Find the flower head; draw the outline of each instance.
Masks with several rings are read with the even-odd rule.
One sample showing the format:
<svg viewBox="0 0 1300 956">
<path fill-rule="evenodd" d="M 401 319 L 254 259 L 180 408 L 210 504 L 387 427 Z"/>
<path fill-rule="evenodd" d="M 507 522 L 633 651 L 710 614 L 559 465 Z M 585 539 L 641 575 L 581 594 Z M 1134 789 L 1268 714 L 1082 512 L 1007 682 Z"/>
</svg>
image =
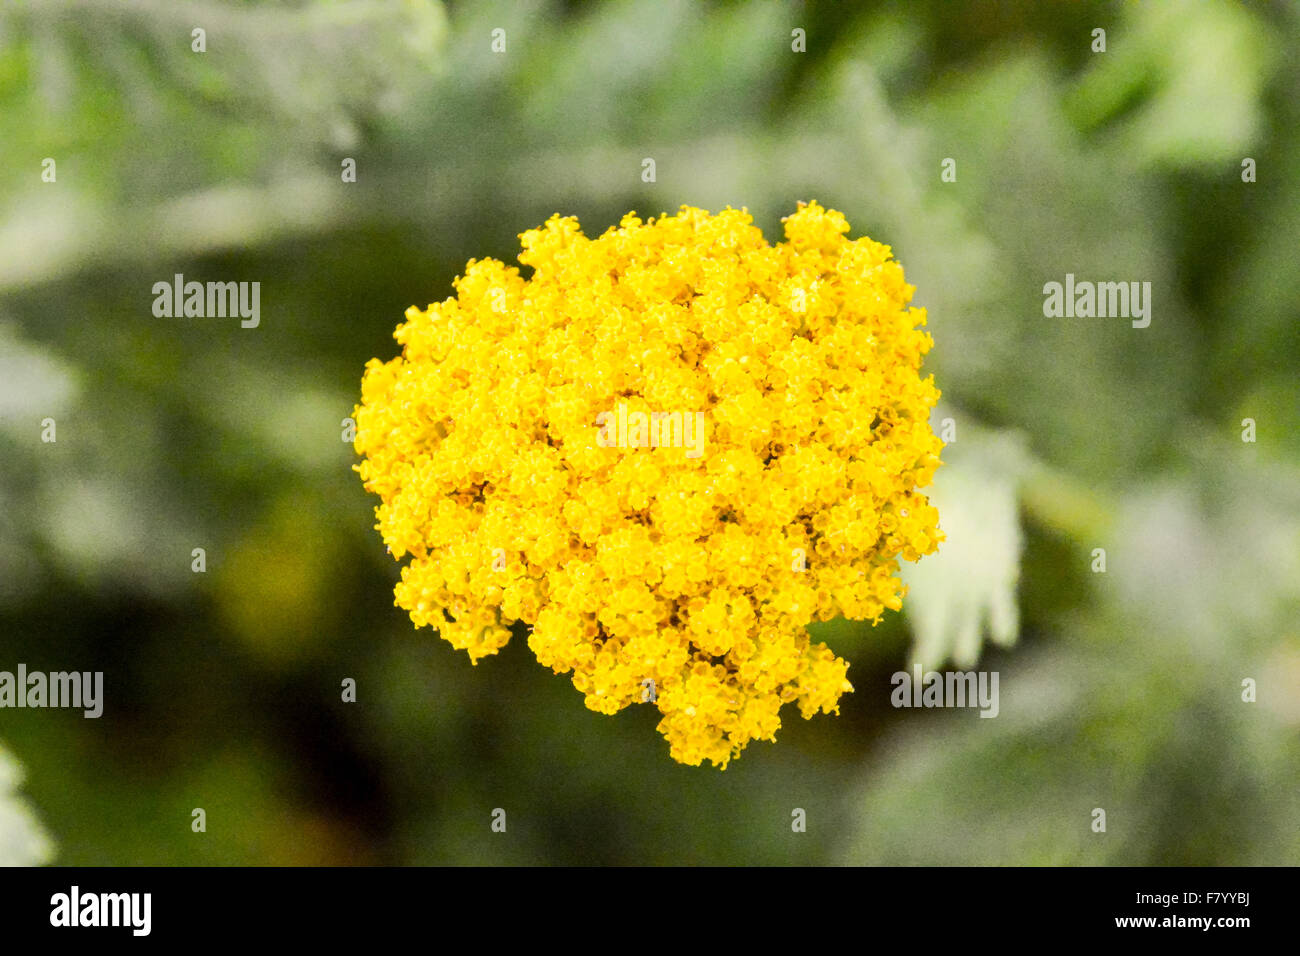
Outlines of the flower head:
<svg viewBox="0 0 1300 956">
<path fill-rule="evenodd" d="M 557 216 L 521 236 L 528 277 L 496 260 L 472 260 L 455 283 L 456 296 L 423 310 L 412 307 L 395 333 L 403 354 L 365 367 L 355 444 L 366 489 L 380 496 L 377 528 L 396 559 L 410 555 L 394 595 L 416 626 L 431 625 L 475 661 L 504 647 L 519 621 L 539 662 L 571 677 L 591 709 L 610 715 L 638 702 L 657 707 L 673 759 L 696 766 L 706 759 L 723 767 L 753 739 L 774 739 L 783 703 L 795 703 L 804 717 L 837 711 L 849 664 L 806 634 L 807 624 L 839 617 L 873 621 L 902 605 L 897 563 L 933 552 L 942 536 L 925 494 L 943 447 L 927 422 L 939 390 L 919 370 L 930 344 L 924 309 L 907 307 L 913 292 L 888 247 L 866 238 L 848 240 L 846 218 L 813 202 L 785 219 L 785 242 L 769 246 L 746 211 L 694 209 L 644 222 L 633 213 L 595 240 L 584 237 L 576 219 Z M 703 431 L 700 454 L 690 455 L 680 439 L 693 420 Z"/>
</svg>

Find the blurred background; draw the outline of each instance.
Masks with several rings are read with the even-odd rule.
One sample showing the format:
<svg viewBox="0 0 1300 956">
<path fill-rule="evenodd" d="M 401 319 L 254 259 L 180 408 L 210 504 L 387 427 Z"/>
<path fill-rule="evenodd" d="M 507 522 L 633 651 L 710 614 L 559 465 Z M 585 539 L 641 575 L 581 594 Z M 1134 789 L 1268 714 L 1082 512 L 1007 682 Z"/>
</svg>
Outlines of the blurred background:
<svg viewBox="0 0 1300 956">
<path fill-rule="evenodd" d="M 79 864 L 1294 864 L 1300 861 L 1300 356 L 1300 8 L 1288 2 L 704 3 L 167 2 L 163 0 L 19 0 L 0 7 L 0 649 L 0 669 L 104 671 L 105 708 L 97 721 L 68 710 L 0 710 L 0 862 Z M 776 744 L 753 744 L 724 772 L 673 764 L 649 707 L 601 717 L 516 640 L 477 667 L 391 604 L 398 568 L 384 550 L 343 433 L 367 359 L 397 354 L 391 335 L 409 305 L 442 300 L 470 257 L 516 258 L 519 233 L 561 211 L 597 236 L 624 214 L 746 206 L 771 242 L 800 199 L 843 210 L 854 232 L 891 244 L 928 315 L 949 446 L 933 492 L 950 541 L 912 572 L 904 611 L 873 627 L 837 621 L 816 629 L 852 665 L 840 715 L 804 721 L 789 707 Z M 892 708 L 890 675 L 913 664 L 998 671 L 1001 713 Z M 1078 279 L 1152 282 L 1152 323 L 1043 317 L 1043 284 Z M 260 327 L 220 318 L 155 318 L 152 285 L 185 279 L 261 282 Z M 791 832 L 792 808 L 807 811 L 807 833 Z M 508 813 L 507 833 L 490 832 L 495 807 Z M 191 831 L 192 809 L 206 810 L 206 833 Z"/>
</svg>

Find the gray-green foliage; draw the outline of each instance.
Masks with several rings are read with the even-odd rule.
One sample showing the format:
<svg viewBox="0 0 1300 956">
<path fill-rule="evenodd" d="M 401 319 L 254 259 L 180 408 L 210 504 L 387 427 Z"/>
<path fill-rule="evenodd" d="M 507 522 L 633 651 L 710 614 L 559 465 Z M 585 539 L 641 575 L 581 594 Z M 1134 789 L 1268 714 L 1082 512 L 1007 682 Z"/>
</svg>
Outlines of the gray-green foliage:
<svg viewBox="0 0 1300 956">
<path fill-rule="evenodd" d="M 1295 165 L 1295 130 L 1271 141 L 1264 128 L 1262 90 L 1273 74 L 1276 38 L 1239 6 L 1131 7 L 1124 32 L 1112 30 L 1111 49 L 1072 87 L 1059 81 L 1041 55 L 1010 52 L 971 72 L 931 103 L 931 123 L 977 151 L 964 168 L 978 170 L 970 210 L 998 242 L 1000 270 L 1048 281 L 1065 272 L 1154 278 L 1163 321 L 1146 337 L 1127 328 L 1042 322 L 1035 281 L 1024 279 L 1002 305 L 1011 320 L 982 322 L 1021 330 L 984 374 L 961 367 L 955 391 L 967 401 L 966 372 L 983 381 L 975 396 L 995 418 L 1027 430 L 1035 452 L 1078 475 L 1074 483 L 1040 466 L 1028 470 L 1023 506 L 1028 518 L 1065 547 L 1092 586 L 1045 626 L 1041 644 L 980 666 L 1002 669 L 1001 716 L 987 722 L 959 713 L 891 733 L 846 810 L 860 821 L 841 861 L 864 863 L 1285 863 L 1299 858 L 1300 754 L 1297 732 L 1300 521 L 1296 517 L 1296 383 L 1266 385 L 1268 364 L 1199 345 L 1235 328 L 1278 341 L 1256 317 L 1223 313 L 1221 300 L 1242 297 L 1234 282 L 1249 274 L 1259 300 L 1297 299 L 1277 248 L 1266 250 L 1271 220 L 1239 177 L 1241 155 L 1285 155 L 1282 173 Z M 1207 176 L 1200 188 L 1220 202 L 1211 216 L 1261 240 L 1252 250 L 1257 266 L 1220 267 L 1223 295 L 1191 296 L 1170 267 L 1188 247 L 1173 226 L 1153 165 Z M 1266 416 L 1274 425 L 1268 453 L 1240 440 L 1241 415 Z M 920 638 L 944 601 L 914 610 Z M 1090 574 L 1092 548 L 1105 546 L 1109 560 L 1106 574 Z M 996 135 L 989 135 L 991 119 L 1010 102 L 1017 105 Z M 1094 806 L 1108 811 L 1107 834 L 1089 829 Z M 1242 701 L 1245 678 L 1258 681 L 1258 703 Z M 1000 566 L 999 549 L 989 544 L 984 571 Z M 998 485 L 990 484 L 984 507 L 999 499 Z M 1120 97 L 1129 109 L 1108 123 Z M 1273 201 L 1291 204 L 1297 192 L 1290 190 Z M 933 323 L 943 350 L 943 316 Z"/>
<path fill-rule="evenodd" d="M 23 778 L 21 768 L 5 748 L 0 745 L 0 866 L 28 866 L 44 864 L 53 857 L 54 846 L 28 804 L 17 792 Z"/>
<path fill-rule="evenodd" d="M 1018 512 L 1018 488 L 1031 464 L 1021 442 L 1011 435 L 983 433 L 971 428 L 944 450 L 945 461 L 928 496 L 939 512 L 946 539 L 937 553 L 917 563 L 905 565 L 901 575 L 908 588 L 905 610 L 915 636 L 911 658 L 913 665 L 929 670 L 949 662 L 968 668 L 977 662 L 985 633 L 996 646 L 1013 645 L 1019 632 L 1018 585 L 1023 544 Z"/>
<path fill-rule="evenodd" d="M 1300 765 L 1299 638 L 1295 629 L 1300 598 L 1300 475 L 1296 468 L 1251 469 L 1223 460 L 1239 450 L 1220 440 L 1196 448 L 1200 471 L 1194 475 L 1156 478 L 1127 489 L 1117 502 L 1106 573 L 1094 577 L 1100 610 L 1062 623 L 1050 644 L 1002 661 L 1001 714 L 991 721 L 960 713 L 896 734 L 851 799 L 861 821 L 842 861 L 860 863 L 1281 864 L 1300 855 L 1298 769 Z M 1097 806 L 1107 811 L 1107 833 L 1092 833 L 1090 812 Z M 1246 679 L 1256 683 L 1256 702 L 1244 700 Z"/>
</svg>

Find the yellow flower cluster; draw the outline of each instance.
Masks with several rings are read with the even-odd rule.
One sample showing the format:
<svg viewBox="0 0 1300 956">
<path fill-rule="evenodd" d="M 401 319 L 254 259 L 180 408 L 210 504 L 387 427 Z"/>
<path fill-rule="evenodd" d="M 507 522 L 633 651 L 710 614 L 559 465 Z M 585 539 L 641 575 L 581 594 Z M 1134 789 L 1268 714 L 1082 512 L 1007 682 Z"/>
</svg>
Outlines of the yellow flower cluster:
<svg viewBox="0 0 1300 956">
<path fill-rule="evenodd" d="M 634 703 L 653 702 L 674 760 L 723 766 L 753 739 L 774 740 L 782 704 L 795 701 L 804 717 L 837 711 L 849 664 L 805 632 L 810 621 L 873 620 L 902 606 L 897 563 L 933 552 L 942 539 L 936 511 L 919 491 L 931 481 L 942 445 L 927 421 L 940 392 L 918 372 L 932 341 L 889 247 L 865 238 L 848 241 L 846 218 L 813 202 L 784 219 L 786 242 L 768 245 L 746 211 L 682 208 L 678 215 L 643 221 L 632 213 L 596 240 L 584 237 L 576 219 L 557 216 L 521 236 L 528 277 L 496 260 L 470 260 L 452 298 L 423 310 L 412 307 L 395 333 L 402 356 L 368 362 L 355 415 L 359 476 L 380 499 L 377 527 L 396 559 L 411 555 L 394 594 L 416 626 L 431 625 L 474 661 L 503 647 L 519 621 L 539 662 L 571 677 L 592 710 L 611 715 Z M 704 412 L 708 441 L 697 458 L 676 447 L 611 447 L 598 441 L 597 418 L 622 402 L 636 412 Z"/>
</svg>

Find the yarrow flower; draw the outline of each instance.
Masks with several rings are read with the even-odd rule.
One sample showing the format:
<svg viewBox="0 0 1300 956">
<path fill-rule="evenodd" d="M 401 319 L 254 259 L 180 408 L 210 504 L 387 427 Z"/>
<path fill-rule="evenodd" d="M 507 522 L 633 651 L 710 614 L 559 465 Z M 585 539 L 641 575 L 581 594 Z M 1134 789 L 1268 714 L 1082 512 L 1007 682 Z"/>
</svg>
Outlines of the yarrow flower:
<svg viewBox="0 0 1300 956">
<path fill-rule="evenodd" d="M 590 709 L 610 715 L 638 702 L 657 707 L 673 760 L 724 767 L 753 739 L 775 740 L 782 704 L 795 703 L 803 717 L 837 712 L 849 664 L 806 632 L 808 623 L 841 617 L 874 622 L 903 603 L 898 560 L 916 561 L 939 546 L 938 514 L 921 491 L 934 477 L 942 444 L 928 424 L 939 391 L 919 370 L 932 341 L 889 247 L 864 237 L 849 241 L 846 217 L 812 202 L 784 220 L 785 241 L 770 246 L 745 210 L 706 211 L 684 206 L 677 215 L 643 221 L 632 212 L 596 240 L 584 237 L 576 218 L 557 216 L 520 236 L 528 277 L 496 260 L 470 260 L 454 297 L 421 310 L 412 306 L 394 335 L 403 354 L 367 363 L 355 416 L 358 471 L 367 490 L 378 495 L 377 528 L 402 570 L 394 602 L 475 661 L 498 652 L 517 629 L 541 663 L 571 677 Z M 628 417 L 678 411 L 707 423 L 702 453 L 691 457 L 670 442 L 598 441 L 620 403 Z"/>
</svg>

